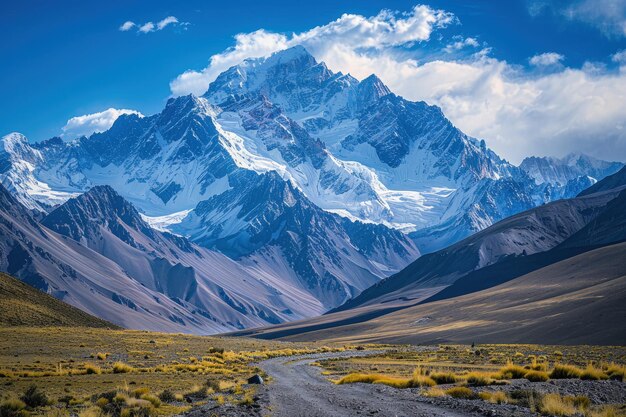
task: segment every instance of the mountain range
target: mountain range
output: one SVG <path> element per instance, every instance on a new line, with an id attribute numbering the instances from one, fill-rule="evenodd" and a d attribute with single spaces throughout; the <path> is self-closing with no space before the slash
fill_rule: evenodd
<path id="1" fill-rule="evenodd" d="M 626 167 L 601 182 L 575 198 L 562 200 L 538 207 L 504 220 L 446 249 L 421 257 L 399 273 L 380 282 L 338 308 L 321 317 L 250 331 L 241 331 L 238 335 L 297 341 L 324 340 L 344 342 L 443 343 L 447 342 L 466 343 L 478 342 L 485 343 L 621 344 L 625 342 L 626 325 L 621 318 L 626 312 L 623 301 L 626 294 L 626 265 L 623 261 L 626 250 Z"/>
<path id="2" fill-rule="evenodd" d="M 600 161 L 584 155 L 570 155 L 563 159 L 531 157 L 516 167 L 488 148 L 484 141 L 467 136 L 452 124 L 438 107 L 397 97 L 375 74 L 360 81 L 348 74 L 334 73 L 299 45 L 264 58 L 246 60 L 220 74 L 202 97 L 186 96 L 169 99 L 162 112 L 145 117 L 134 114 L 121 115 L 107 131 L 69 141 L 57 137 L 33 144 L 18 132 L 3 136 L 0 146 L 1 217 L 0 268 L 68 303 L 120 326 L 158 330 L 210 333 L 281 323 L 315 316 L 336 308 L 345 309 L 374 303 L 415 303 L 453 286 L 462 276 L 510 257 L 545 252 L 562 243 L 596 216 L 613 197 L 612 191 L 566 201 L 624 167 L 622 163 Z M 494 236 L 492 227 L 504 227 L 508 232 Z"/>

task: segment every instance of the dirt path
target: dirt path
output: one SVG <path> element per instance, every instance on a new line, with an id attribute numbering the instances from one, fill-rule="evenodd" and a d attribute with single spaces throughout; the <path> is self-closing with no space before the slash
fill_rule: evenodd
<path id="1" fill-rule="evenodd" d="M 386 417 L 475 417 L 481 416 L 498 417 L 527 417 L 531 415 L 528 410 L 511 405 L 496 405 L 477 400 L 462 400 L 449 397 L 427 398 L 419 395 L 417 389 L 397 389 L 382 385 L 370 384 L 357 384 L 335 385 L 328 381 L 321 373 L 321 368 L 309 365 L 314 361 L 339 357 L 365 356 L 377 353 L 372 351 L 349 351 L 338 353 L 331 353 L 275 358 L 258 363 L 257 366 L 263 369 L 273 380 L 269 383 L 258 387 L 253 403 L 245 406 L 230 402 L 219 406 L 214 400 L 205 405 L 194 408 L 181 417 L 355 417 L 367 416 Z M 432 349 L 432 347 L 423 346 L 416 349 Z"/>
<path id="2" fill-rule="evenodd" d="M 400 390 L 381 385 L 361 384 L 334 385 L 321 375 L 321 368 L 309 365 L 316 360 L 344 356 L 361 356 L 372 352 L 344 352 L 270 359 L 258 365 L 273 379 L 271 383 L 261 388 L 258 396 L 267 404 L 261 414 L 276 417 L 334 417 L 371 416 L 400 417 L 405 416 L 452 417 L 471 416 L 475 414 L 448 410 L 421 401 L 412 390 Z"/>

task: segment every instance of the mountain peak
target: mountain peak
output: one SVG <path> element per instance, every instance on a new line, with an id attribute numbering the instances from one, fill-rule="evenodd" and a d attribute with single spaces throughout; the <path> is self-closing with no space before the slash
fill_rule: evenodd
<path id="1" fill-rule="evenodd" d="M 284 63 L 296 60 L 302 60 L 311 63 L 315 65 L 317 62 L 307 49 L 300 45 L 298 45 L 282 50 L 273 53 L 266 61 L 269 64 L 280 63 Z"/>
<path id="2" fill-rule="evenodd" d="M 18 132 L 12 132 L 2 137 L 1 142 L 2 142 L 2 146 L 7 152 L 11 153 L 16 147 L 19 148 L 24 146 L 28 144 L 28 139 L 22 134 Z"/>
<path id="3" fill-rule="evenodd" d="M 122 223 L 133 229 L 141 231 L 146 234 L 151 235 L 153 230 L 147 225 L 133 205 L 120 196 L 110 185 L 96 185 L 83 194 L 69 200 L 54 210 L 41 221 L 44 225 L 59 233 L 78 241 L 93 238 L 100 234 L 99 227 L 104 227 L 123 240 L 130 244 L 130 234 L 123 228 Z"/>

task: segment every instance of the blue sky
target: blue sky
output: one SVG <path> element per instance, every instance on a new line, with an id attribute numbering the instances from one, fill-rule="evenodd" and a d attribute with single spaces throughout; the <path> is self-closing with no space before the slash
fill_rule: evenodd
<path id="1" fill-rule="evenodd" d="M 393 19 L 404 19 L 418 3 L 411 1 L 335 1 L 317 0 L 307 5 L 292 1 L 239 1 L 235 2 L 177 1 L 123 1 L 103 2 L 65 1 L 46 2 L 25 0 L 0 4 L 0 92 L 0 135 L 19 130 L 34 141 L 57 135 L 70 118 L 111 108 L 136 110 L 148 115 L 159 111 L 173 91 L 181 93 L 169 84 L 187 69 L 200 71 L 208 65 L 210 58 L 236 45 L 233 36 L 239 33 L 249 34 L 261 29 L 273 34 L 303 34 L 315 27 L 326 27 L 345 13 L 369 19 L 386 9 L 401 11 Z M 382 78 L 399 94 L 440 105 L 453 121 L 468 133 L 485 138 L 489 145 L 513 160 L 536 149 L 536 154 L 557 154 L 578 149 L 575 137 L 613 137 L 605 146 L 616 147 L 616 152 L 598 152 L 597 156 L 617 155 L 626 158 L 624 134 L 618 121 L 625 114 L 598 115 L 586 127 L 563 134 L 557 127 L 537 135 L 553 137 L 557 132 L 564 137 L 545 150 L 537 148 L 539 142 L 520 147 L 515 143 L 533 131 L 533 114 L 546 113 L 532 102 L 532 96 L 538 91 L 560 107 L 558 99 L 571 104 L 573 97 L 558 97 L 559 82 L 571 85 L 573 79 L 581 83 L 580 89 L 602 98 L 596 106 L 611 106 L 623 99 L 621 69 L 626 59 L 618 53 L 626 49 L 625 1 L 619 0 L 596 0 L 594 9 L 584 9 L 589 0 L 554 1 L 526 0 L 461 2 L 449 0 L 423 2 L 433 11 L 444 10 L 450 17 L 428 27 L 427 38 L 409 42 L 395 41 L 363 52 L 360 43 L 352 51 L 373 60 L 392 57 L 394 65 L 408 61 L 417 72 L 414 77 L 398 78 L 381 66 Z M 504 104 L 491 107 L 496 98 L 524 109 L 524 124 L 516 128 L 498 120 L 499 129 L 488 119 L 495 111 L 502 119 L 522 117 Z M 331 69 L 360 72 L 325 49 L 311 45 L 316 58 L 328 60 Z M 179 21 L 148 33 L 140 33 L 137 28 L 147 22 L 156 22 L 173 15 Z M 443 85 L 449 76 L 471 93 L 464 92 L 457 86 L 445 90 L 420 87 L 420 80 Z M 466 80 L 460 76 L 477 70 L 476 78 L 494 81 L 486 94 L 476 79 Z M 118 30 L 126 20 L 138 24 L 127 31 Z M 565 124 L 570 113 L 556 115 L 558 123 Z M 346 42 L 342 35 L 332 35 L 328 42 Z M 581 149 L 594 151 L 596 143 L 587 141 Z M 605 90 L 614 95 L 604 101 Z M 498 82 L 505 84 L 502 92 Z"/>

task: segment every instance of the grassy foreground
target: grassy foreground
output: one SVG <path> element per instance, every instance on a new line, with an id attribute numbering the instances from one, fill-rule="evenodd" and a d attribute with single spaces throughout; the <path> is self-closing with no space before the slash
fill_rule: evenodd
<path id="1" fill-rule="evenodd" d="M 556 393 L 543 393 L 528 386 L 537 383 L 561 379 L 569 379 L 601 382 L 610 380 L 624 383 L 626 379 L 626 347 L 513 345 L 482 345 L 473 347 L 462 345 L 442 345 L 431 350 L 398 349 L 368 357 L 328 359 L 315 364 L 325 369 L 322 373 L 338 384 L 362 383 L 383 384 L 399 389 L 414 388 L 419 389 L 419 395 L 430 397 L 451 397 L 470 400 L 480 400 L 495 404 L 517 404 L 544 415 L 600 417 L 626 416 L 626 404 L 594 404 L 584 395 L 569 396 Z M 506 390 L 498 389 L 510 384 L 512 380 L 526 380 L 526 388 L 517 390 Z"/>
<path id="2" fill-rule="evenodd" d="M 176 414 L 187 410 L 190 406 L 208 401 L 251 403 L 254 389 L 245 385 L 246 379 L 259 371 L 249 365 L 250 362 L 280 356 L 345 349 L 320 346 L 239 338 L 208 337 L 138 331 L 69 327 L 0 327 L 0 417 L 25 417 L 29 415 L 52 415 L 60 417 L 76 413 L 81 417 L 139 417 Z"/>

